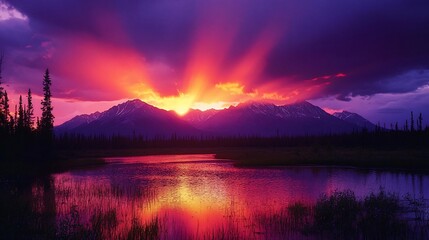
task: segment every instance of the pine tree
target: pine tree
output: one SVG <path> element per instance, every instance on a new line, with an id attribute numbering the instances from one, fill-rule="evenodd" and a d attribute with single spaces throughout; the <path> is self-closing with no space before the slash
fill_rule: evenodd
<path id="1" fill-rule="evenodd" d="M 2 85 L 2 73 L 3 55 L 4 57 L 3 53 L 0 53 L 0 128 L 5 128 L 7 124 L 7 120 L 6 122 L 7 117 L 5 113 L 4 104 L 5 103 L 4 96 L 4 89 Z"/>
<path id="2" fill-rule="evenodd" d="M 26 128 L 30 130 L 30 131 L 34 130 L 34 110 L 32 102 L 31 88 L 30 90 L 29 88 L 27 98 L 26 116 Z"/>
<path id="3" fill-rule="evenodd" d="M 410 127 L 411 131 L 414 131 L 415 130 L 414 125 L 414 118 L 412 110 L 411 112 Z"/>
<path id="4" fill-rule="evenodd" d="M 28 115 L 26 109 L 27 109 L 25 104 L 23 104 L 23 123 L 24 121 L 23 128 L 25 130 L 27 130 L 29 126 L 28 123 Z"/>
<path id="5" fill-rule="evenodd" d="M 13 121 L 12 126 L 14 131 L 16 131 L 17 127 L 18 115 L 17 117 L 18 111 L 17 105 L 15 105 L 15 109 Z"/>
<path id="6" fill-rule="evenodd" d="M 405 124 L 404 131 L 409 131 L 408 124 L 408 120 L 406 120 Z"/>
<path id="7" fill-rule="evenodd" d="M 53 131 L 53 127 L 54 117 L 52 113 L 53 108 L 52 106 L 51 97 L 52 97 L 50 88 L 52 83 L 51 84 L 51 80 L 48 69 L 46 69 L 43 81 L 43 87 L 44 97 L 41 102 L 42 107 L 41 108 L 42 112 L 42 116 L 40 122 L 40 131 L 48 136 L 52 136 Z"/>
<path id="8" fill-rule="evenodd" d="M 24 124 L 25 120 L 24 111 L 22 103 L 22 96 L 20 95 L 19 101 L 18 112 L 17 129 L 17 131 L 21 132 L 24 128 Z"/>
<path id="9" fill-rule="evenodd" d="M 9 100 L 8 95 L 6 90 L 4 93 L 4 101 L 3 105 L 5 117 L 6 119 L 6 124 L 9 125 L 9 120 L 11 117 L 10 118 Z"/>
<path id="10" fill-rule="evenodd" d="M 36 130 L 39 131 L 40 131 L 40 121 L 39 117 L 37 117 L 36 122 Z"/>
<path id="11" fill-rule="evenodd" d="M 418 119 L 418 130 L 421 131 L 423 130 L 422 121 L 423 121 L 422 114 L 423 113 L 420 113 Z"/>

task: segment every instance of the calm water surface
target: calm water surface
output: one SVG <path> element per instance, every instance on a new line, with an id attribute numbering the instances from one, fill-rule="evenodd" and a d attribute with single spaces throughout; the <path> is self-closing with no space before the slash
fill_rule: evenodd
<path id="1" fill-rule="evenodd" d="M 155 156 L 112 158 L 107 160 L 111 163 L 98 169 L 75 171 L 54 175 L 55 196 L 57 219 L 59 221 L 70 213 L 71 208 L 77 209 L 83 221 L 89 222 L 93 212 L 115 210 L 118 221 L 114 235 L 131 228 L 133 220 L 145 224 L 156 219 L 162 221 L 163 231 L 168 239 L 180 236 L 202 237 L 216 229 L 221 229 L 230 226 L 244 232 L 251 228 L 253 217 L 260 213 L 274 213 L 294 202 L 314 203 L 322 193 L 331 193 L 336 190 L 352 189 L 359 198 L 374 192 L 378 192 L 382 188 L 387 192 L 393 192 L 401 196 L 408 194 L 416 198 L 429 198 L 429 175 L 337 168 L 309 167 L 275 168 L 257 169 L 234 167 L 230 161 L 214 159 L 214 155 L 172 155 L 168 156 Z M 249 234 L 256 234 L 253 228 Z"/>

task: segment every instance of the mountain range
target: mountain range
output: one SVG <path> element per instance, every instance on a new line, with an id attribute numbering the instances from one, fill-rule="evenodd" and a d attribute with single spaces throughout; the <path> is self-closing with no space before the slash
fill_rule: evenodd
<path id="1" fill-rule="evenodd" d="M 113 135 L 130 136 L 143 136 L 149 138 L 179 136 L 259 136 L 263 137 L 276 136 L 319 135 L 323 134 L 344 133 L 365 128 L 371 130 L 375 128 L 374 124 L 357 114 L 344 111 L 330 115 L 322 109 L 305 101 L 287 105 L 279 106 L 269 103 L 252 101 L 244 103 L 221 110 L 212 109 L 204 111 L 191 109 L 186 115 L 181 117 L 173 112 L 157 108 L 137 99 L 122 103 L 103 112 L 97 112 L 90 114 L 79 115 L 55 128 L 56 134 L 72 133 L 86 135 L 100 135 L 109 136 Z"/>
<path id="2" fill-rule="evenodd" d="M 332 114 L 334 116 L 340 119 L 355 125 L 359 127 L 360 128 L 365 128 L 369 130 L 374 130 L 376 126 L 368 120 L 359 115 L 359 114 L 346 111 L 341 111 L 343 112 L 336 112 Z"/>
<path id="3" fill-rule="evenodd" d="M 176 114 L 157 108 L 139 100 L 135 99 L 126 102 L 113 107 L 102 113 L 97 112 L 89 115 L 79 115 L 64 123 L 55 128 L 55 134 L 71 133 L 87 135 L 101 135 L 110 136 L 115 135 L 128 136 L 141 135 L 149 138 L 162 137 L 170 137 L 173 133 L 177 136 L 193 136 L 203 133 L 187 122 L 179 118 Z"/>

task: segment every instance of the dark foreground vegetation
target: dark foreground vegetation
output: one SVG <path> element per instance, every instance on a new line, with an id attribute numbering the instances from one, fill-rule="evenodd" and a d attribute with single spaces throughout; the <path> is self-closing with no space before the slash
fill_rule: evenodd
<path id="1" fill-rule="evenodd" d="M 53 131 L 54 117 L 52 113 L 53 109 L 51 98 L 51 77 L 47 69 L 43 78 L 43 90 L 44 96 L 41 102 L 42 115 L 40 119 L 34 117 L 34 109 L 31 90 L 29 88 L 26 101 L 20 96 L 18 105 L 15 105 L 14 112 L 10 109 L 9 99 L 7 92 L 2 85 L 1 68 L 3 59 L 0 55 L 0 175 L 41 175 L 78 168 L 100 165 L 104 162 L 102 159 L 88 158 L 80 158 L 71 160 L 70 156 L 60 154 L 56 149 L 56 141 Z"/>
<path id="2" fill-rule="evenodd" d="M 390 130 L 381 129 L 373 132 L 361 131 L 349 134 L 318 136 L 301 136 L 297 137 L 281 136 L 269 138 L 253 137 L 196 137 L 183 138 L 173 137 L 169 138 L 147 139 L 140 137 L 128 137 L 114 136 L 110 137 L 98 136 L 66 135 L 52 137 L 51 147 L 41 152 L 43 140 L 39 140 L 39 135 L 33 135 L 33 145 L 24 152 L 10 143 L 8 147 L 15 155 L 9 156 L 9 160 L 0 161 L 2 173 L 13 173 L 17 172 L 32 173 L 36 172 L 43 173 L 56 172 L 76 168 L 97 166 L 104 163 L 103 157 L 178 154 L 216 154 L 216 158 L 235 160 L 235 165 L 245 167 L 284 166 L 305 166 L 309 165 L 328 166 L 339 166 L 369 168 L 398 169 L 429 171 L 429 130 L 416 131 Z M 20 141 L 15 138 L 12 143 Z"/>
<path id="3" fill-rule="evenodd" d="M 173 235 L 166 219 L 170 216 L 164 215 L 151 217 L 149 221 L 142 221 L 141 215 L 126 215 L 120 214 L 114 204 L 119 200 L 130 199 L 137 213 L 141 197 L 150 198 L 152 193 L 146 189 L 120 187 L 112 188 L 95 188 L 80 184 L 71 186 L 64 184 L 54 186 L 52 177 L 45 177 L 34 179 L 18 179 L 0 182 L 0 239 L 7 239 L 165 239 L 169 238 L 180 239 L 429 239 L 429 215 L 427 202 L 423 199 L 416 199 L 409 196 L 398 196 L 381 190 L 362 198 L 356 197 L 354 193 L 348 190 L 320 196 L 316 202 L 312 203 L 297 202 L 286 204 L 280 210 L 264 212 L 253 211 L 244 217 L 237 212 L 229 212 L 222 225 L 212 226 L 212 230 L 205 232 L 182 232 L 178 235 Z M 78 205 L 71 205 L 73 195 L 77 192 L 89 198 L 102 198 L 104 204 L 95 206 L 86 212 Z"/>
<path id="4" fill-rule="evenodd" d="M 291 204 L 278 213 L 268 215 L 264 214 L 260 215 L 256 215 L 256 219 L 269 231 L 276 232 L 280 236 L 289 238 L 298 237 L 297 233 L 300 233 L 302 238 L 305 236 L 316 239 L 425 239 L 429 237 L 429 226 L 427 205 L 423 199 L 413 199 L 409 196 L 405 196 L 401 199 L 396 195 L 381 190 L 377 193 L 373 193 L 361 199 L 357 198 L 351 190 L 336 192 L 330 195 L 322 195 L 314 205 L 307 205 L 299 202 Z"/>

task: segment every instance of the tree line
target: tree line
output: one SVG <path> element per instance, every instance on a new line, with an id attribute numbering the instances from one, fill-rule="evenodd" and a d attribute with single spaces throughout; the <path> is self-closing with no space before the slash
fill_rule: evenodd
<path id="1" fill-rule="evenodd" d="M 44 74 L 42 83 L 43 87 L 43 98 L 41 101 L 41 109 L 42 113 L 40 118 L 34 116 L 34 107 L 32 93 L 31 89 L 28 89 L 27 95 L 24 101 L 22 95 L 19 96 L 18 104 L 11 109 L 9 96 L 7 91 L 3 86 L 2 65 L 3 67 L 3 53 L 0 57 L 0 145 L 3 149 L 0 152 L 0 159 L 26 159 L 33 158 L 46 157 L 51 153 L 53 142 L 53 131 L 54 119 L 52 102 L 51 85 L 52 83 L 49 71 L 47 68 Z"/>
<path id="2" fill-rule="evenodd" d="M 414 113 L 412 110 L 410 113 L 410 120 L 406 119 L 405 122 L 402 127 L 399 127 L 398 122 L 392 123 L 390 124 L 390 128 L 387 127 L 385 123 L 384 123 L 382 127 L 379 121 L 375 127 L 376 132 L 377 131 L 403 131 L 407 132 L 409 131 L 411 132 L 428 130 L 429 126 L 423 127 L 423 118 L 422 113 L 419 113 L 416 122 L 414 118 Z"/>
<path id="3" fill-rule="evenodd" d="M 64 134 L 56 136 L 54 144 L 56 149 L 75 152 L 90 150 L 98 150 L 102 152 L 108 149 L 151 149 L 156 148 L 171 149 L 210 148 L 240 147 L 247 148 L 268 148 L 297 147 L 309 147 L 334 148 L 338 147 L 353 148 L 400 149 L 429 148 L 429 129 L 418 131 L 408 131 L 398 130 L 398 131 L 381 128 L 381 129 L 370 131 L 362 129 L 350 133 L 318 135 L 292 136 L 275 136 L 271 137 L 251 136 L 203 136 L 199 137 L 193 136 L 175 136 L 174 134 L 170 137 L 148 138 L 142 135 L 128 136 L 112 135 L 114 136 L 73 134 Z"/>
<path id="4" fill-rule="evenodd" d="M 96 134 L 90 135 L 86 134 L 66 133 L 55 136 L 55 148 L 60 150 L 73 151 L 117 149 L 140 149 L 163 148 L 192 148 L 255 147 L 269 148 L 284 147 L 349 147 L 406 149 L 415 148 L 429 148 L 429 126 L 423 127 L 423 118 L 421 113 L 419 114 L 416 123 L 414 120 L 414 113 L 410 112 L 410 119 L 407 119 L 402 127 L 398 127 L 398 123 L 391 124 L 389 128 L 379 123 L 371 128 L 364 127 L 349 133 L 335 134 L 294 136 L 280 135 L 270 137 L 252 136 L 211 136 L 205 135 L 199 136 L 178 136 L 174 133 L 169 137 L 163 137 L 149 138 L 146 136 L 135 134 L 131 136 L 113 135 L 109 136 Z"/>

